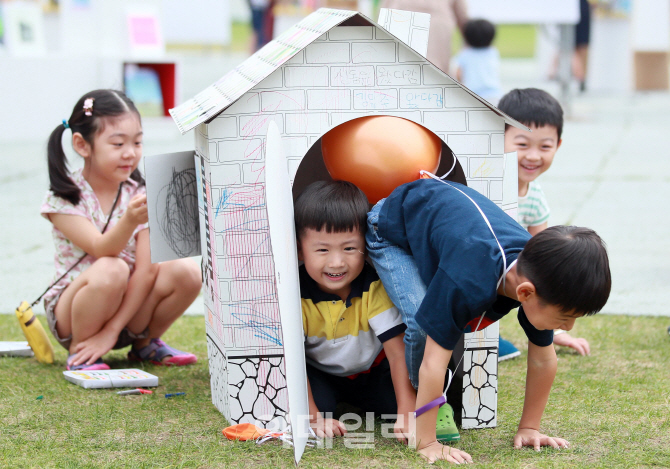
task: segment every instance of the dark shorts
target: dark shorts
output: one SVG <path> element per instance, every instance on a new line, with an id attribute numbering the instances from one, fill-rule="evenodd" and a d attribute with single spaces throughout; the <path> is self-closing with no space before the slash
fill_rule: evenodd
<path id="1" fill-rule="evenodd" d="M 575 31 L 575 45 L 576 47 L 589 45 L 590 40 L 590 34 L 591 12 L 589 2 L 586 0 L 580 0 L 580 21 L 577 23 Z"/>
<path id="2" fill-rule="evenodd" d="M 388 361 L 385 357 L 379 365 L 371 368 L 369 373 L 362 373 L 353 379 L 331 375 L 307 364 L 307 375 L 314 400 L 317 407 L 321 413 L 334 413 L 337 405 L 341 403 L 346 403 L 359 408 L 364 412 L 374 412 L 378 417 L 384 414 L 397 414 L 397 405 Z"/>

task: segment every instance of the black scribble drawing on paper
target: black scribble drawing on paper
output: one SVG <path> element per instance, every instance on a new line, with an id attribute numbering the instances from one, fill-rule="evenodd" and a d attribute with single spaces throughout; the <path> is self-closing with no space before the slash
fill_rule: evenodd
<path id="1" fill-rule="evenodd" d="M 160 190 L 157 201 L 157 213 L 159 220 L 159 225 L 164 238 L 170 247 L 179 257 L 197 256 L 200 252 L 199 221 L 197 183 L 195 169 L 191 168 L 177 172 L 173 166 L 171 181 Z"/>

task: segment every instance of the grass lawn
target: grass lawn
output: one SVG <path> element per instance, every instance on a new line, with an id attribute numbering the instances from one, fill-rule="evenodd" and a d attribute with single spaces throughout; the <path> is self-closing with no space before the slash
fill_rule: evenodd
<path id="1" fill-rule="evenodd" d="M 117 396 L 115 390 L 83 390 L 62 378 L 66 353 L 57 347 L 56 365 L 41 365 L 32 358 L 0 358 L 0 467 L 76 468 L 81 467 L 129 468 L 292 467 L 292 452 L 273 443 L 262 446 L 225 440 L 219 432 L 228 424 L 211 403 L 203 317 L 184 317 L 164 337 L 171 345 L 197 353 L 201 360 L 194 366 L 182 368 L 146 367 L 160 378 L 160 385 L 152 396 Z M 603 315 L 578 321 L 576 334 L 590 339 L 593 356 L 582 358 L 566 350 L 559 350 L 559 371 L 543 421 L 544 432 L 568 439 L 573 444 L 570 450 L 512 450 L 511 443 L 522 408 L 525 373 L 525 356 L 500 364 L 498 428 L 466 431 L 457 446 L 471 454 L 479 467 L 557 468 L 574 467 L 670 467 L 670 339 L 666 333 L 670 318 L 641 318 Z M 348 449 L 338 439 L 331 449 L 308 449 L 300 467 L 313 468 L 400 467 L 404 469 L 427 466 L 414 452 L 392 441 L 379 438 L 379 424 L 374 450 Z M 0 315 L 0 340 L 23 340 L 21 332 L 14 315 Z M 507 317 L 501 325 L 504 336 L 521 346 L 524 336 L 514 317 Z M 108 354 L 105 359 L 115 368 L 134 366 L 125 360 L 124 350 Z M 164 399 L 164 392 L 187 392 L 184 398 Z"/>

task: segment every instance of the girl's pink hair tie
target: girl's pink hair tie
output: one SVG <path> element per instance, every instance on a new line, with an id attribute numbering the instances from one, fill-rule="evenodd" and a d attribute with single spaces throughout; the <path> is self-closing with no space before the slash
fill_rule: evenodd
<path id="1" fill-rule="evenodd" d="M 83 105 L 84 114 L 87 116 L 92 116 L 93 108 L 94 98 L 86 98 Z"/>

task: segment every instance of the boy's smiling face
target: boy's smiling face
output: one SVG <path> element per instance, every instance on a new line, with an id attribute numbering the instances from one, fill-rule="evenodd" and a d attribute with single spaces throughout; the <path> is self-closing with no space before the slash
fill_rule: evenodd
<path id="1" fill-rule="evenodd" d="M 299 235 L 298 251 L 299 259 L 303 261 L 308 274 L 318 285 L 322 291 L 338 295 L 345 301 L 351 290 L 350 284 L 361 272 L 364 266 L 365 258 L 365 242 L 363 234 L 357 230 L 335 233 L 329 233 L 324 229 L 318 231 L 309 228 Z"/>
<path id="2" fill-rule="evenodd" d="M 504 142 L 506 153 L 516 151 L 518 158 L 518 171 L 519 187 L 527 188 L 527 184 L 534 180 L 551 166 L 555 154 L 562 142 L 558 137 L 558 132 L 555 126 L 546 125 L 540 127 L 530 126 L 531 132 L 509 126 L 505 132 Z"/>

